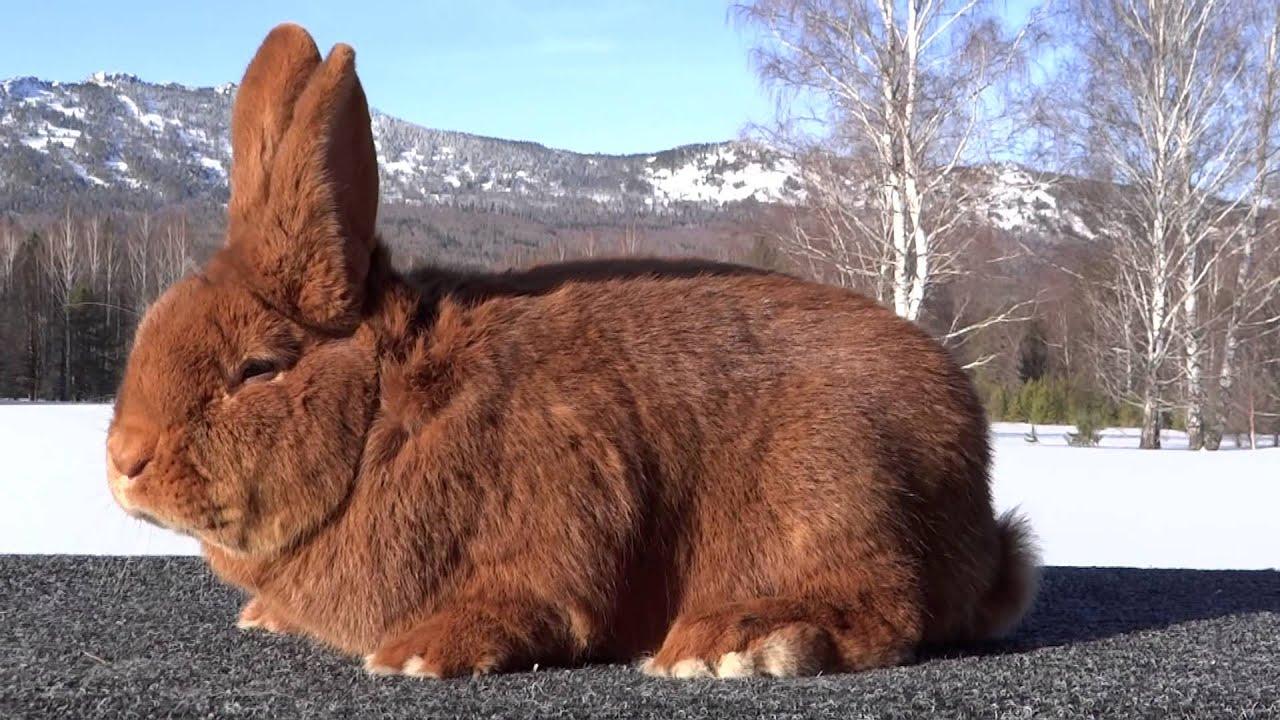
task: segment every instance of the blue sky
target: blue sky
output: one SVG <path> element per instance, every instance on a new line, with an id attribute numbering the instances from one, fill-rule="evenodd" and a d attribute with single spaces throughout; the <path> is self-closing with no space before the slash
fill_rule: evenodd
<path id="1" fill-rule="evenodd" d="M 97 70 L 130 72 L 148 80 L 210 86 L 238 78 L 264 34 L 278 21 L 293 20 L 309 28 L 324 51 L 338 41 L 355 46 L 359 71 L 373 106 L 422 125 L 538 142 L 579 151 L 643 152 L 685 143 L 725 139 L 737 135 L 748 121 L 771 118 L 772 102 L 757 82 L 748 61 L 748 39 L 727 22 L 727 3 L 717 0 L 562 2 L 499 0 L 438 2 L 322 1 L 308 2 L 108 2 L 101 0 L 50 1 L 6 9 L 0 49 L 0 77 L 27 75 L 74 82 Z"/>
<path id="2" fill-rule="evenodd" d="M 26 75 L 75 82 L 98 70 L 129 72 L 150 80 L 207 86 L 237 80 L 264 34 L 276 23 L 290 19 L 307 26 L 323 50 L 340 41 L 356 47 L 359 72 L 374 107 L 425 126 L 524 140 L 585 152 L 645 152 L 693 142 L 720 140 L 737 136 L 749 122 L 765 122 L 772 116 L 773 102 L 757 81 L 747 57 L 751 39 L 729 22 L 724 0 L 470 0 L 277 2 L 232 0 L 226 2 L 59 0 L 38 3 L 25 0 L 6 8 L 0 46 L 0 78 Z"/>

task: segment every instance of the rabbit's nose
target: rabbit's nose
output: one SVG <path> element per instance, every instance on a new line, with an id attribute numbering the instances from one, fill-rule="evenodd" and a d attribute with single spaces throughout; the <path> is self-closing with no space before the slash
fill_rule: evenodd
<path id="1" fill-rule="evenodd" d="M 124 477 L 133 478 L 141 474 L 151 460 L 154 454 L 154 443 L 137 436 L 132 437 L 124 433 L 113 433 L 108 440 L 108 458 L 115 471 Z"/>

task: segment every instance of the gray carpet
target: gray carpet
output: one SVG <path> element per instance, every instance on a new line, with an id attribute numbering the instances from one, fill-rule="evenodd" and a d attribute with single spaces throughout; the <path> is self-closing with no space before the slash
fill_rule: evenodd
<path id="1" fill-rule="evenodd" d="M 1280 573 L 1048 568 L 1038 608 L 1019 632 L 1005 642 L 959 654 L 937 654 L 912 666 L 862 674 L 787 681 L 665 681 L 649 679 L 621 665 L 440 682 L 366 676 L 357 663 L 299 639 L 236 631 L 232 623 L 241 597 L 216 583 L 197 559 L 34 557 L 0 556 L 0 718 L 269 717 L 449 718 L 458 717 L 636 718 L 967 717 L 993 718 L 1086 717 L 1280 717 Z"/>

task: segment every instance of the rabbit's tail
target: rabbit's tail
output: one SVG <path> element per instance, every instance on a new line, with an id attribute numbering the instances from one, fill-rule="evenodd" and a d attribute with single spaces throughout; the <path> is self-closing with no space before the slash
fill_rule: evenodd
<path id="1" fill-rule="evenodd" d="M 976 619 L 977 636 L 981 638 L 997 638 L 1006 635 L 1016 627 L 1030 608 L 1037 592 L 1039 579 L 1039 554 L 1035 539 L 1027 520 L 1014 509 L 1002 514 L 997 522 L 999 548 L 998 563 L 993 582 L 980 602 Z"/>

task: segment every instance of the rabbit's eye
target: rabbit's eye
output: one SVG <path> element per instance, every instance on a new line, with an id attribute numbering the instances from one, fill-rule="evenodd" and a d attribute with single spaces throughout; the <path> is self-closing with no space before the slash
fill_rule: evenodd
<path id="1" fill-rule="evenodd" d="M 242 363 L 236 377 L 237 385 L 269 380 L 276 376 L 278 369 L 274 363 L 268 360 L 260 359 L 250 359 Z"/>

